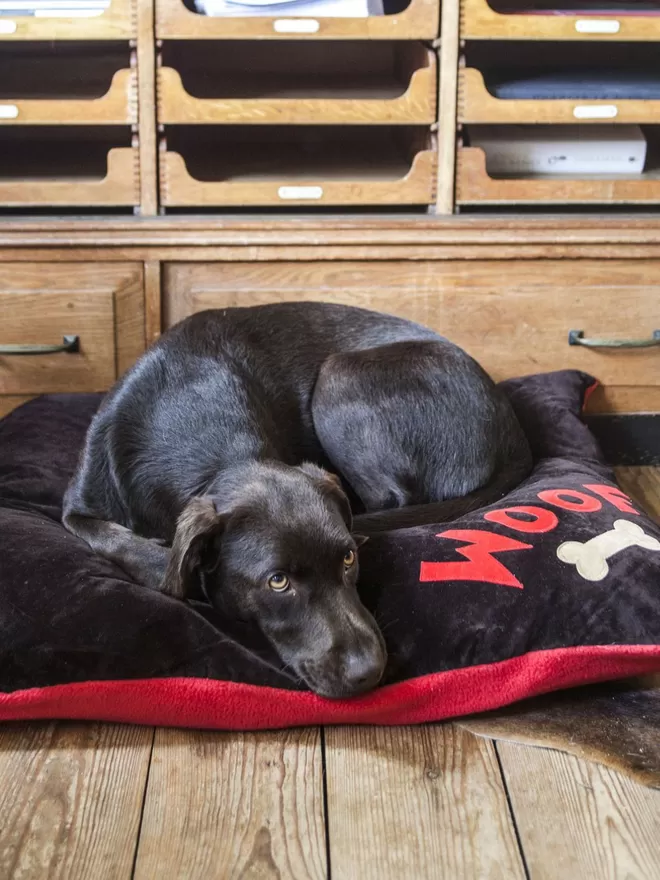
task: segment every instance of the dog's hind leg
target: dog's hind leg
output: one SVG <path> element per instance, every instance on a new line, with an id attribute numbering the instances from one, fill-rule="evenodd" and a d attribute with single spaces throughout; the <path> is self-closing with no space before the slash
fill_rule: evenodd
<path id="1" fill-rule="evenodd" d="M 313 395 L 312 412 L 316 434 L 328 457 L 357 494 L 369 512 L 433 502 L 464 496 L 487 483 L 492 477 L 500 451 L 499 396 L 492 381 L 469 356 L 450 343 L 440 339 L 397 342 L 369 349 L 332 355 L 321 367 Z"/>
<path id="2" fill-rule="evenodd" d="M 158 540 L 141 537 L 122 525 L 69 511 L 63 519 L 64 526 L 72 533 L 88 543 L 93 550 L 118 565 L 136 582 L 153 589 L 160 589 L 169 560 L 170 551 Z"/>

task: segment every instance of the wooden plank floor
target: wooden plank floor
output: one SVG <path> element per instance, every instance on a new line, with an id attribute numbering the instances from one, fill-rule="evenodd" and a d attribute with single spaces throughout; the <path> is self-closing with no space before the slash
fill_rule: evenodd
<path id="1" fill-rule="evenodd" d="M 0 880 L 267 880 L 323 880 L 464 880 L 620 880 L 660 880 L 660 791 L 643 788 L 609 769 L 554 751 L 480 739 L 451 724 L 392 728 L 349 727 L 241 734 L 154 729 L 117 725 L 58 723 L 19 723 L 0 726 Z M 621 468 L 618 473 L 622 486 L 660 519 L 660 468 Z"/>

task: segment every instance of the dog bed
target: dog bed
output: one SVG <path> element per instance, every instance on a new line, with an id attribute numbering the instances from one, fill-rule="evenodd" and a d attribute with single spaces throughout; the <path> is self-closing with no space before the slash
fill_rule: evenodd
<path id="1" fill-rule="evenodd" d="M 390 659 L 382 687 L 351 701 L 329 701 L 304 690 L 254 629 L 223 621 L 204 603 L 186 604 L 142 588 L 60 525 L 61 500 L 89 422 L 101 399 L 96 395 L 48 396 L 32 401 L 0 421 L 0 719 L 77 718 L 213 728 L 253 729 L 324 723 L 408 723 L 436 720 L 493 709 L 533 695 L 575 685 L 660 670 L 660 530 L 616 486 L 595 440 L 579 416 L 593 379 L 583 373 L 563 371 L 503 383 L 534 449 L 535 467 L 529 478 L 501 501 L 450 523 L 391 531 L 372 538 L 361 550 L 361 592 L 384 632 Z"/>

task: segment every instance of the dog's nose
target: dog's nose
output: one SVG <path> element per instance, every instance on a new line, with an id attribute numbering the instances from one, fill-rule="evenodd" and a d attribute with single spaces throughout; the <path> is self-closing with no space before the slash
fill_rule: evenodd
<path id="1" fill-rule="evenodd" d="M 348 656 L 345 662 L 345 677 L 346 685 L 355 693 L 360 693 L 368 690 L 376 686 L 382 677 L 384 670 L 384 663 L 382 655 L 370 654 L 359 654 L 355 653 Z"/>

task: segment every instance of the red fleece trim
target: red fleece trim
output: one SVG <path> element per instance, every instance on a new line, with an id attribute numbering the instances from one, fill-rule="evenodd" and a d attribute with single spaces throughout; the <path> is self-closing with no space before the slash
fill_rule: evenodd
<path id="1" fill-rule="evenodd" d="M 329 701 L 312 694 L 208 679 L 182 678 L 83 682 L 0 694 L 0 720 L 51 719 L 82 719 L 166 726 L 225 729 L 262 729 L 324 724 L 406 724 L 440 720 L 497 708 L 540 693 L 584 684 L 660 671 L 660 645 L 640 646 L 605 646 L 562 648 L 535 652 L 497 663 L 435 673 L 382 688 L 355 700 Z"/>
<path id="2" fill-rule="evenodd" d="M 587 387 L 584 393 L 581 410 L 583 414 L 587 407 L 588 402 L 591 396 L 597 388 L 599 388 L 601 384 L 599 380 L 595 379 L 591 385 Z"/>

